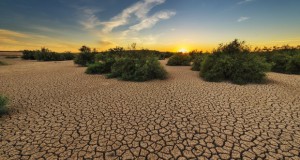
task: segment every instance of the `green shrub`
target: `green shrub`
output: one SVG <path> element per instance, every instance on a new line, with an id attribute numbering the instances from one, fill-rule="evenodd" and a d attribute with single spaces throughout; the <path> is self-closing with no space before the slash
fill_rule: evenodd
<path id="1" fill-rule="evenodd" d="M 300 47 L 292 47 L 288 46 L 276 47 L 274 46 L 271 50 L 270 48 L 258 49 L 254 52 L 259 54 L 260 56 L 265 58 L 267 62 L 272 64 L 272 68 L 271 71 L 276 72 L 290 74 L 299 74 L 299 63 Z"/>
<path id="2" fill-rule="evenodd" d="M 25 60 L 30 60 L 47 61 L 58 61 L 73 60 L 75 56 L 75 55 L 69 52 L 62 53 L 58 53 L 48 50 L 50 49 L 45 48 L 41 48 L 41 50 L 37 50 L 33 51 L 25 50 L 24 49 L 23 54 L 21 58 Z"/>
<path id="3" fill-rule="evenodd" d="M 192 70 L 195 71 L 200 71 L 201 69 L 202 62 L 203 62 L 207 55 L 205 54 L 200 54 L 202 55 L 198 55 L 193 58 L 192 62 L 193 62 L 192 66 Z"/>
<path id="4" fill-rule="evenodd" d="M 95 63 L 95 57 L 96 53 L 91 52 L 91 49 L 89 47 L 83 46 L 79 49 L 81 53 L 78 54 L 74 60 L 74 63 L 79 65 L 82 66 L 88 66 L 86 65 L 91 64 Z"/>
<path id="5" fill-rule="evenodd" d="M 265 72 L 270 70 L 271 65 L 265 62 L 265 60 L 257 55 L 250 53 L 247 46 L 245 46 L 244 42 L 240 42 L 236 40 L 226 45 L 222 45 L 204 60 L 203 64 L 202 64 L 200 76 L 204 78 L 204 80 L 218 82 L 227 80 L 232 82 L 236 84 L 259 83 L 263 81 L 265 76 Z"/>
<path id="6" fill-rule="evenodd" d="M 229 56 L 224 54 L 224 55 L 213 54 L 211 55 L 210 55 L 204 60 L 202 65 L 200 74 L 205 80 L 214 82 L 218 82 L 226 80 L 230 78 L 230 75 L 232 71 L 233 61 L 233 59 Z"/>
<path id="7" fill-rule="evenodd" d="M 286 69 L 289 62 L 291 58 L 291 56 L 287 54 L 278 53 L 274 53 L 270 58 L 271 62 L 273 65 L 272 70 L 273 72 L 286 73 Z"/>
<path id="8" fill-rule="evenodd" d="M 96 61 L 101 61 L 107 58 L 118 58 L 125 57 L 138 58 L 155 57 L 159 59 L 159 60 L 163 60 L 166 58 L 168 58 L 173 55 L 172 53 L 168 52 L 161 52 L 153 50 L 141 49 L 143 50 L 125 50 L 125 49 L 121 47 L 117 47 L 115 48 L 109 49 L 108 51 L 102 52 L 96 55 Z"/>
<path id="9" fill-rule="evenodd" d="M 97 62 L 93 64 L 89 64 L 87 69 L 85 73 L 90 74 L 101 74 L 110 73 L 111 71 L 112 65 L 114 64 L 115 60 L 113 59 L 106 59 L 106 61 L 98 62 Z"/>
<path id="10" fill-rule="evenodd" d="M 167 63 L 167 65 L 172 66 L 189 66 L 191 62 L 191 59 L 189 55 L 181 54 L 177 53 L 179 54 L 176 54 L 170 57 Z"/>
<path id="11" fill-rule="evenodd" d="M 8 98 L 1 95 L 0 96 L 0 115 L 6 114 L 8 111 L 7 106 L 6 106 L 8 103 Z"/>
<path id="12" fill-rule="evenodd" d="M 95 60 L 98 61 L 103 61 L 101 62 L 109 61 L 116 58 L 116 57 L 120 57 L 114 54 L 110 54 L 109 52 L 104 52 L 102 53 L 96 54 L 95 56 Z"/>
<path id="13" fill-rule="evenodd" d="M 70 52 L 64 52 L 66 53 L 61 53 L 59 54 L 60 56 L 59 60 L 63 61 L 70 60 L 74 60 L 75 56 L 76 55 Z"/>
<path id="14" fill-rule="evenodd" d="M 108 78 L 118 78 L 122 80 L 131 81 L 141 81 L 139 82 L 155 79 L 165 79 L 167 74 L 167 73 L 164 69 L 160 64 L 157 58 L 151 57 L 139 59 L 129 58 L 130 57 L 126 57 L 124 58 L 120 58 L 116 60 L 112 67 L 112 72 L 108 76 Z"/>
<path id="15" fill-rule="evenodd" d="M 247 54 L 243 56 L 241 56 L 237 59 L 236 60 L 235 64 L 233 67 L 234 72 L 231 73 L 230 80 L 234 83 L 239 84 L 256 83 L 262 83 L 266 75 L 265 72 L 270 71 L 271 67 L 272 66 L 268 63 L 266 63 L 266 61 L 260 57 L 256 55 L 251 54 Z"/>
<path id="16" fill-rule="evenodd" d="M 286 66 L 286 71 L 287 73 L 296 74 L 300 74 L 300 54 L 299 54 L 292 56 L 289 61 L 287 65 Z"/>
<path id="17" fill-rule="evenodd" d="M 60 60 L 60 55 L 45 48 L 42 48 L 41 51 L 39 51 L 35 52 L 34 57 L 35 60 L 42 61 L 56 61 Z"/>
<path id="18" fill-rule="evenodd" d="M 105 68 L 105 63 L 101 62 L 96 62 L 98 63 L 90 64 L 89 64 L 87 69 L 85 73 L 90 74 L 99 74 L 108 73 L 108 72 Z"/>
<path id="19" fill-rule="evenodd" d="M 159 55 L 159 60 L 163 60 L 167 58 L 169 58 L 174 55 L 173 53 L 169 52 L 160 52 Z"/>
<path id="20" fill-rule="evenodd" d="M 37 51 L 24 50 L 22 53 L 23 55 L 21 57 L 22 59 L 27 60 L 35 60 L 35 55 Z"/>
<path id="21" fill-rule="evenodd" d="M 147 50 L 133 50 L 125 51 L 123 48 L 117 47 L 101 53 L 95 55 L 95 64 L 89 65 L 86 73 L 91 74 L 99 74 L 110 73 L 106 75 L 109 78 L 117 78 L 122 80 L 131 81 L 145 81 L 155 79 L 162 79 L 166 78 L 166 72 L 160 64 L 158 60 L 161 56 L 160 52 Z"/>

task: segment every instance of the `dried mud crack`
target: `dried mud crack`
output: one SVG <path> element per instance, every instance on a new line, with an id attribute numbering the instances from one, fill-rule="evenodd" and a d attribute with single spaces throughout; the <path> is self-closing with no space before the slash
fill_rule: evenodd
<path id="1" fill-rule="evenodd" d="M 191 71 L 189 67 L 166 67 L 170 77 L 165 81 L 158 80 L 142 83 L 127 82 L 111 79 L 107 79 L 103 76 L 92 76 L 84 74 L 84 68 L 74 66 L 73 62 L 42 62 L 11 60 L 11 65 L 0 67 L 0 93 L 5 93 L 11 101 L 10 106 L 13 110 L 9 115 L 0 118 L 0 159 L 143 159 L 296 159 L 300 159 L 300 76 L 271 73 L 268 74 L 269 83 L 258 85 L 254 84 L 242 86 L 226 83 L 211 83 L 201 80 L 198 76 L 198 72 Z"/>

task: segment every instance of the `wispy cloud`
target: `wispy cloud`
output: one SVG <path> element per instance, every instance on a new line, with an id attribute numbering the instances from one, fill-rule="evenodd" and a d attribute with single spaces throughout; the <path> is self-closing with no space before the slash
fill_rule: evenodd
<path id="1" fill-rule="evenodd" d="M 250 17 L 240 17 L 237 21 L 237 22 L 241 22 L 246 21 L 250 19 Z"/>
<path id="2" fill-rule="evenodd" d="M 300 39 L 288 39 L 284 40 L 280 40 L 272 41 L 272 43 L 287 43 L 296 42 L 300 42 Z"/>
<path id="3" fill-rule="evenodd" d="M 93 29 L 99 26 L 102 26 L 102 30 L 104 33 L 108 33 L 112 32 L 112 30 L 118 27 L 130 24 L 130 20 L 134 18 L 136 18 L 135 22 L 138 21 L 138 23 L 130 27 L 130 30 L 140 31 L 140 30 L 152 27 L 156 24 L 161 20 L 163 20 L 168 19 L 176 14 L 176 12 L 172 11 L 160 11 L 156 13 L 155 13 L 151 16 L 148 15 L 151 10 L 156 6 L 165 3 L 166 0 L 143 0 L 134 4 L 129 7 L 124 9 L 121 13 L 113 17 L 108 21 L 100 21 L 98 17 L 95 15 L 100 11 L 86 8 L 80 8 L 80 9 L 84 16 L 84 20 L 79 21 L 80 24 L 86 29 Z"/>
<path id="4" fill-rule="evenodd" d="M 150 17 L 148 17 L 144 19 L 139 23 L 130 27 L 129 29 L 135 31 L 139 31 L 144 29 L 153 27 L 156 24 L 161 20 L 165 20 L 170 18 L 176 14 L 176 12 L 172 11 L 163 11 L 159 12 L 155 14 Z"/>
<path id="5" fill-rule="evenodd" d="M 114 44 L 113 42 L 108 41 L 104 40 L 100 40 L 98 43 L 99 45 L 104 46 L 110 46 Z"/>
<path id="6" fill-rule="evenodd" d="M 83 26 L 84 26 L 85 29 L 93 29 L 98 26 L 102 24 L 101 23 L 99 19 L 97 18 L 96 13 L 100 12 L 100 10 L 85 8 L 81 8 L 82 12 L 84 16 L 83 15 L 84 20 L 78 22 Z"/>
<path id="7" fill-rule="evenodd" d="M 104 24 L 103 32 L 111 32 L 114 28 L 128 24 L 129 21 L 132 16 L 134 15 L 141 21 L 142 21 L 147 18 L 148 13 L 150 12 L 152 8 L 158 5 L 162 4 L 167 0 L 145 0 L 138 2 L 129 7 L 125 9 L 118 15 L 112 18 L 110 21 L 102 23 Z"/>
<path id="8" fill-rule="evenodd" d="M 9 30 L 1 29 L 0 30 L 0 38 L 5 38 L 9 37 L 18 38 L 25 38 L 29 36 L 27 35 L 22 33 Z"/>
<path id="9" fill-rule="evenodd" d="M 242 4 L 248 3 L 253 1 L 255 0 L 244 0 L 237 3 L 237 4 L 241 5 Z"/>
<path id="10" fill-rule="evenodd" d="M 166 0 L 141 0 L 124 9 L 110 19 L 106 21 L 100 20 L 97 16 L 97 14 L 100 11 L 83 8 L 85 9 L 79 9 L 84 16 L 84 20 L 79 22 L 85 29 L 98 36 L 102 40 L 96 43 L 105 46 L 110 46 L 115 44 L 111 42 L 131 43 L 128 41 L 137 42 L 144 42 L 144 39 L 131 37 L 139 37 L 139 32 L 142 30 L 151 28 L 161 21 L 169 19 L 175 15 L 176 15 L 176 11 L 167 10 L 163 10 L 157 11 L 152 14 L 150 14 L 153 8 L 166 2 Z M 147 37 L 147 40 L 153 42 L 157 39 L 158 35 L 143 35 L 143 37 Z M 117 27 L 120 30 L 116 30 Z"/>

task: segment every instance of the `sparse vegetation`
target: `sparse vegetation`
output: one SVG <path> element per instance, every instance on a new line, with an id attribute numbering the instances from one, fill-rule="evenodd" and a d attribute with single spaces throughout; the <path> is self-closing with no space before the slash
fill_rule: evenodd
<path id="1" fill-rule="evenodd" d="M 8 103 L 8 98 L 4 96 L 0 95 L 0 116 L 7 113 L 8 111 L 7 105 Z"/>
<path id="2" fill-rule="evenodd" d="M 168 58 L 174 54 L 170 52 L 161 52 L 153 50 L 141 49 L 143 50 L 125 50 L 124 48 L 120 47 L 116 47 L 108 50 L 109 51 L 102 52 L 96 55 L 96 60 L 103 60 L 103 58 L 105 59 L 108 57 L 125 57 L 140 58 L 151 57 L 155 57 L 159 59 L 159 60 L 163 60 L 166 58 Z"/>
<path id="3" fill-rule="evenodd" d="M 58 54 L 60 55 L 60 56 L 59 60 L 64 61 L 70 60 L 74 60 L 75 58 L 75 54 L 70 52 L 65 52 L 63 53 Z"/>
<path id="4" fill-rule="evenodd" d="M 209 55 L 206 53 L 205 54 L 201 52 L 194 51 L 189 54 L 191 56 L 192 60 L 192 68 L 190 68 L 194 71 L 200 71 L 201 69 L 202 61 L 203 63 L 204 59 Z"/>
<path id="5" fill-rule="evenodd" d="M 292 56 L 289 61 L 286 67 L 286 72 L 290 73 L 291 74 L 300 74 L 300 54 L 295 54 L 297 55 Z"/>
<path id="6" fill-rule="evenodd" d="M 104 66 L 105 64 L 101 62 L 96 62 L 98 63 L 90 64 L 89 64 L 87 69 L 85 73 L 90 74 L 101 74 L 105 73 L 104 70 Z"/>
<path id="7" fill-rule="evenodd" d="M 191 61 L 191 57 L 190 56 L 186 54 L 179 53 L 177 54 L 176 54 L 170 57 L 168 61 L 167 65 L 172 66 L 190 66 Z"/>
<path id="8" fill-rule="evenodd" d="M 139 82 L 155 79 L 165 79 L 167 74 L 167 73 L 164 69 L 160 64 L 157 58 L 154 57 L 142 58 L 143 59 L 125 57 L 125 58 L 118 58 L 112 67 L 112 72 L 107 76 L 110 78 L 117 78 L 122 80 L 131 81 L 141 81 Z"/>
<path id="9" fill-rule="evenodd" d="M 293 74 L 300 74 L 300 69 L 299 65 L 300 61 L 300 48 L 298 47 L 283 46 L 281 47 L 273 47 L 273 49 L 267 48 L 262 49 L 258 49 L 254 52 L 257 53 L 262 57 L 266 58 L 267 62 L 268 62 L 273 65 L 271 71 L 280 73 Z"/>
<path id="10" fill-rule="evenodd" d="M 23 54 L 21 57 L 22 59 L 27 60 L 35 60 L 35 54 L 39 51 L 37 50 L 35 51 L 25 50 L 21 53 Z"/>
<path id="11" fill-rule="evenodd" d="M 269 71 L 271 64 L 266 63 L 264 59 L 254 54 L 250 54 L 250 49 L 246 46 L 244 42 L 242 42 L 236 40 L 226 45 L 220 45 L 218 49 L 216 50 L 204 60 L 201 70 L 200 76 L 204 78 L 205 80 L 210 81 L 216 82 L 225 81 L 230 81 L 236 84 L 259 83 L 263 81 L 265 76 L 265 72 Z"/>
<path id="12" fill-rule="evenodd" d="M 159 58 L 159 52 L 147 50 L 131 50 L 127 51 L 120 47 L 116 47 L 105 52 L 100 53 L 95 56 L 96 62 L 95 64 L 90 64 L 85 72 L 88 74 L 107 74 L 107 78 L 117 78 L 122 80 L 131 81 L 145 81 L 155 79 L 162 79 L 166 78 L 166 72 L 160 64 L 158 60 Z"/>
<path id="13" fill-rule="evenodd" d="M 82 66 L 89 66 L 87 65 L 91 64 L 95 63 L 95 59 L 96 51 L 92 52 L 90 48 L 86 46 L 82 46 L 79 50 L 80 52 L 76 57 L 74 60 L 74 63 L 79 65 Z"/>
<path id="14" fill-rule="evenodd" d="M 104 62 L 97 62 L 93 64 L 89 64 L 87 69 L 85 73 L 90 74 L 103 74 L 110 73 L 111 71 L 111 64 Z"/>
<path id="15" fill-rule="evenodd" d="M 69 52 L 61 53 L 57 53 L 50 50 L 46 48 L 41 48 L 41 50 L 33 50 L 35 51 L 25 50 L 24 49 L 23 54 L 21 58 L 25 60 L 29 60 L 46 61 L 58 61 L 73 60 L 75 57 L 75 55 Z"/>

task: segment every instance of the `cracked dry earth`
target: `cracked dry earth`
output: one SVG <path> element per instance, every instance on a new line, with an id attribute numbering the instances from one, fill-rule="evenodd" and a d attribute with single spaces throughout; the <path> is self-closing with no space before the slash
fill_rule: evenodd
<path id="1" fill-rule="evenodd" d="M 84 74 L 85 68 L 76 67 L 72 62 L 42 62 L 11 60 L 12 65 L 0 67 L 0 92 L 5 94 L 10 98 L 12 111 L 9 115 L 0 118 L 0 159 L 127 159 L 295 159 L 300 159 L 300 76 L 268 73 L 268 84 L 240 86 L 228 83 L 209 83 L 200 79 L 197 72 L 190 71 L 190 67 L 166 67 L 170 77 L 163 81 L 158 80 L 142 83 L 125 82 L 112 79 L 106 79 L 102 76 L 93 76 Z"/>

